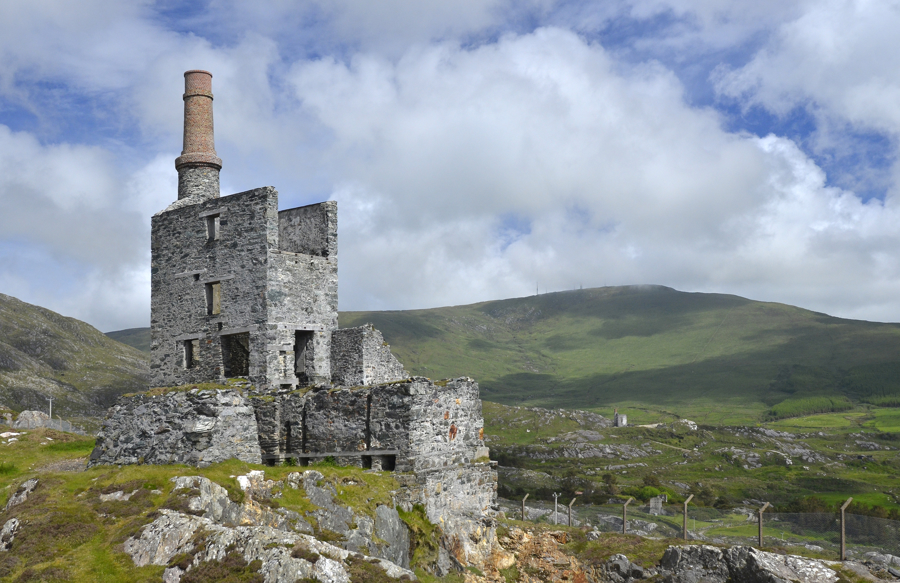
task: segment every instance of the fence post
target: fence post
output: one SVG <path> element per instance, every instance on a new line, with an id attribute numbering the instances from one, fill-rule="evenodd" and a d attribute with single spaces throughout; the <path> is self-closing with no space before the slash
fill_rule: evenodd
<path id="1" fill-rule="evenodd" d="M 622 533 L 626 535 L 627 529 L 627 507 L 630 502 L 634 500 L 631 496 L 624 504 L 623 507 L 623 522 Z"/>
<path id="2" fill-rule="evenodd" d="M 553 493 L 554 501 L 554 525 L 558 525 L 558 497 L 561 495 L 558 493 Z"/>
<path id="3" fill-rule="evenodd" d="M 526 494 L 522 501 L 522 521 L 524 522 L 526 519 L 526 514 L 525 501 L 528 499 L 529 495 L 527 492 Z"/>
<path id="4" fill-rule="evenodd" d="M 845 526 L 845 510 L 853 500 L 850 496 L 840 508 L 841 533 L 840 534 L 840 561 L 846 561 Z"/>
<path id="5" fill-rule="evenodd" d="M 687 527 L 687 509 L 688 505 L 694 496 L 692 493 L 684 502 L 683 519 L 683 536 L 684 540 L 688 540 Z"/>
<path id="6" fill-rule="evenodd" d="M 771 505 L 767 502 L 758 510 L 759 518 L 758 545 L 759 549 L 761 550 L 763 546 L 763 512 Z"/>
<path id="7" fill-rule="evenodd" d="M 571 501 L 568 506 L 568 526 L 571 527 L 572 525 L 572 506 L 577 498 L 578 497 L 574 497 Z"/>

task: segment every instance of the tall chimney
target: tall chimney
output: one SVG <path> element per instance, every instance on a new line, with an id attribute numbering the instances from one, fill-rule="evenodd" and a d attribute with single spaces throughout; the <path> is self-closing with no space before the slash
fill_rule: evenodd
<path id="1" fill-rule="evenodd" d="M 205 199 L 219 197 L 219 174 L 222 164 L 221 159 L 217 157 L 214 145 L 213 115 L 211 83 L 212 73 L 200 70 L 191 70 L 184 73 L 185 80 L 183 152 L 174 162 L 179 175 L 178 188 L 178 199 L 195 196 Z"/>

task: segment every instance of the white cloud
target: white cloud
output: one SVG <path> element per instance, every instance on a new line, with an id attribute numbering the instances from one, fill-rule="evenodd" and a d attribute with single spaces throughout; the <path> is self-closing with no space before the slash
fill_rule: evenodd
<path id="1" fill-rule="evenodd" d="M 280 189 L 283 208 L 331 196 L 340 202 L 341 309 L 424 307 L 530 294 L 538 282 L 543 291 L 606 284 L 662 283 L 689 290 L 725 291 L 847 315 L 900 320 L 900 269 L 895 258 L 897 213 L 893 199 L 864 203 L 851 192 L 826 186 L 825 175 L 797 145 L 783 138 L 728 133 L 717 110 L 687 105 L 682 82 L 659 61 L 632 62 L 570 30 L 593 32 L 623 16 L 641 21 L 671 16 L 671 25 L 629 40 L 650 55 L 673 50 L 683 60 L 757 42 L 765 46 L 746 67 L 721 75 L 720 91 L 780 112 L 811 101 L 838 140 L 841 120 L 896 135 L 896 77 L 890 31 L 896 10 L 868 4 L 639 0 L 593 6 L 536 0 L 523 9 L 505 0 L 472 1 L 455 7 L 395 0 L 383 4 L 345 0 L 337 3 L 281 3 L 253 9 L 223 0 L 181 23 L 197 33 L 170 31 L 153 4 L 86 2 L 76 10 L 63 3 L 4 3 L 0 35 L 0 98 L 26 103 L 49 85 L 61 84 L 61 97 L 102 104 L 94 114 L 124 128 L 116 138 L 66 136 L 55 144 L 0 125 L 0 290 L 112 328 L 146 324 L 148 218 L 175 198 L 174 158 L 180 148 L 182 71 L 200 67 L 214 72 L 217 148 L 223 160 L 223 193 L 272 184 Z M 515 18 L 545 20 L 561 25 L 517 35 Z M 48 100 L 34 102 L 35 114 L 44 120 L 63 114 L 45 111 Z"/>
<path id="2" fill-rule="evenodd" d="M 846 123 L 859 130 L 885 133 L 895 140 L 900 136 L 900 56 L 900 37 L 896 33 L 900 24 L 900 4 L 893 2 L 829 0 L 809 4 L 803 13 L 778 26 L 768 43 L 744 66 L 734 70 L 722 68 L 715 80 L 721 95 L 740 98 L 746 105 L 760 105 L 779 115 L 785 115 L 796 107 L 806 107 L 817 117 L 820 147 L 838 147 Z"/>
<path id="3" fill-rule="evenodd" d="M 893 208 L 863 203 L 851 193 L 825 186 L 824 173 L 789 140 L 726 133 L 715 111 L 691 109 L 684 103 L 680 84 L 669 71 L 651 63 L 623 73 L 606 51 L 560 29 L 544 29 L 530 35 L 505 37 L 495 44 L 465 50 L 450 43 L 408 53 L 397 61 L 361 54 L 347 64 L 328 58 L 296 65 L 292 77 L 300 101 L 331 133 L 333 142 L 322 158 L 344 161 L 337 171 L 349 182 L 333 194 L 341 205 L 342 308 L 425 306 L 531 293 L 537 279 L 549 290 L 601 284 L 660 283 L 711 291 L 754 290 L 758 296 L 843 313 L 865 302 L 855 282 L 869 279 L 895 289 L 900 281 L 884 260 L 885 245 L 892 245 Z M 530 229 L 508 242 L 499 225 L 510 214 L 530 223 Z"/>

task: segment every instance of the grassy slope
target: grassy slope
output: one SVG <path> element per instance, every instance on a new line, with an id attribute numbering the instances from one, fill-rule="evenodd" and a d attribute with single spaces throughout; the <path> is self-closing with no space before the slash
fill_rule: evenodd
<path id="1" fill-rule="evenodd" d="M 134 348 L 149 355 L 151 342 L 150 332 L 149 328 L 132 328 L 122 330 L 104 333 L 109 337 L 116 341 Z"/>
<path id="2" fill-rule="evenodd" d="M 438 378 L 466 375 L 479 379 L 485 400 L 508 404 L 579 408 L 611 413 L 614 406 L 628 407 L 633 420 L 658 420 L 661 412 L 671 411 L 707 424 L 737 424 L 757 420 L 763 411 L 782 401 L 817 395 L 847 395 L 855 399 L 868 395 L 900 393 L 900 326 L 840 319 L 782 304 L 757 302 L 731 295 L 686 293 L 658 286 L 634 286 L 573 291 L 462 306 L 399 312 L 343 312 L 339 318 L 342 328 L 371 322 L 381 330 L 397 356 L 412 373 Z"/>
<path id="3" fill-rule="evenodd" d="M 765 455 L 775 447 L 757 435 L 746 434 L 730 428 L 708 427 L 695 431 L 666 427 L 655 429 L 636 427 L 596 429 L 604 437 L 599 443 L 619 446 L 649 444 L 660 453 L 630 460 L 648 465 L 615 471 L 620 489 L 632 495 L 628 488 L 641 488 L 644 476 L 655 475 L 668 490 L 673 502 L 680 502 L 689 492 L 697 494 L 696 505 L 710 506 L 721 496 L 726 506 L 736 505 L 749 498 L 764 500 L 780 506 L 805 496 L 816 495 L 830 504 L 839 503 L 851 495 L 856 502 L 888 508 L 900 508 L 900 497 L 896 477 L 900 464 L 895 435 L 878 432 L 872 423 L 898 410 L 873 409 L 777 421 L 766 425 L 770 428 L 794 433 L 798 444 L 803 443 L 826 458 L 821 462 L 808 462 L 794 456 L 794 465 L 786 466 L 781 455 Z M 583 490 L 586 496 L 603 490 L 602 479 L 606 465 L 629 463 L 615 458 L 584 459 L 562 458 L 543 461 L 515 454 L 516 446 L 548 445 L 555 447 L 572 442 L 548 441 L 564 433 L 586 428 L 571 420 L 566 412 L 560 412 L 549 422 L 530 422 L 536 415 L 533 411 L 491 403 L 484 403 L 485 433 L 494 459 L 499 459 L 502 464 L 548 473 L 552 478 L 544 484 L 530 476 L 525 482 L 500 480 L 501 495 L 520 498 L 526 492 L 533 492 L 532 498 L 549 499 L 549 492 Z M 745 469 L 742 462 L 733 460 L 721 450 L 734 447 L 761 455 L 762 468 Z M 878 442 L 883 449 L 872 451 L 859 445 L 860 441 Z M 673 485 L 679 483 L 689 485 L 689 491 Z M 701 493 L 700 483 L 707 488 L 705 500 Z"/>
<path id="4" fill-rule="evenodd" d="M 54 412 L 66 418 L 95 415 L 110 405 L 118 394 L 146 389 L 149 370 L 146 355 L 111 339 L 86 323 L 57 314 L 49 310 L 28 304 L 0 293 L 0 403 L 17 410 L 38 408 L 45 411 L 47 404 L 45 396 L 54 396 Z"/>
<path id="5" fill-rule="evenodd" d="M 167 503 L 173 486 L 170 478 L 181 475 L 203 475 L 240 497 L 240 489 L 235 476 L 262 469 L 268 479 L 283 480 L 287 474 L 299 468 L 252 465 L 234 460 L 201 468 L 179 465 L 157 466 L 105 466 L 78 472 L 54 471 L 54 463 L 79 458 L 84 465 L 95 440 L 51 430 L 37 429 L 18 436 L 18 441 L 0 447 L 0 525 L 13 516 L 24 523 L 9 552 L 0 553 L 0 581 L 56 581 L 54 574 L 64 573 L 72 583 L 101 581 L 134 582 L 160 581 L 164 566 L 135 567 L 130 557 L 122 551 L 121 543 L 153 519 L 154 512 Z M 373 517 L 377 504 L 391 504 L 390 491 L 398 487 L 391 474 L 320 465 L 313 468 L 324 474 L 326 480 L 338 485 L 340 503 Z M 39 485 L 27 502 L 8 511 L 2 511 L 10 494 L 22 482 L 33 477 L 39 478 Z M 302 513 L 315 508 L 302 491 L 288 489 L 278 501 L 279 506 Z M 100 502 L 99 494 L 120 490 L 131 491 L 139 488 L 142 493 L 125 502 Z"/>

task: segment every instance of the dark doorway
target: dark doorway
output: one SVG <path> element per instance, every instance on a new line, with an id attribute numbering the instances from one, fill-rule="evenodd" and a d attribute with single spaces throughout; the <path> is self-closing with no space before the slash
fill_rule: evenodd
<path id="1" fill-rule="evenodd" d="M 223 360 L 224 374 L 225 378 L 241 377 L 245 377 L 249 376 L 249 358 L 250 354 L 249 345 L 249 333 L 238 333 L 240 334 L 221 335 L 221 343 Z"/>
<path id="2" fill-rule="evenodd" d="M 309 372 L 311 369 L 313 332 L 309 331 L 297 330 L 295 333 L 295 343 L 294 347 L 295 363 L 295 374 L 300 385 L 304 385 L 310 383 L 310 376 Z"/>

